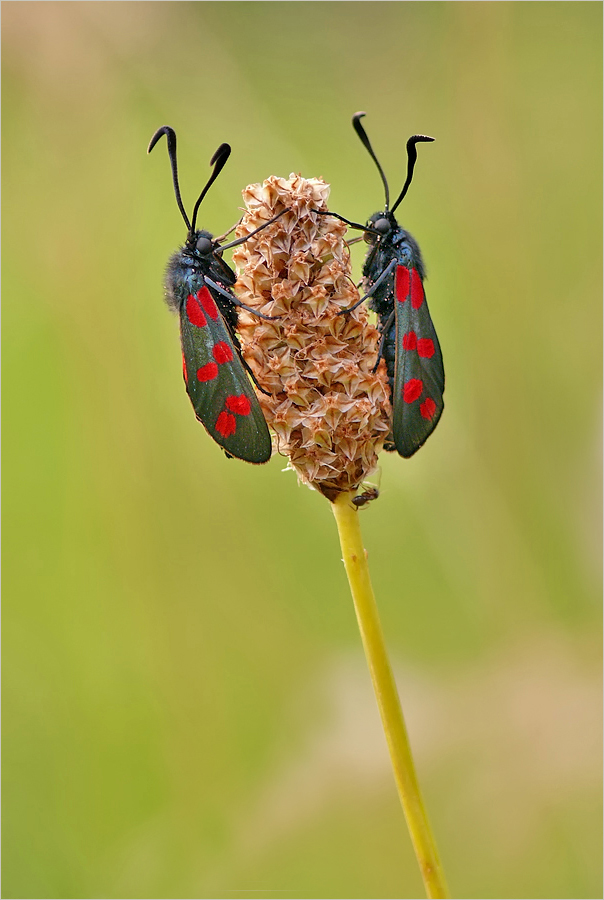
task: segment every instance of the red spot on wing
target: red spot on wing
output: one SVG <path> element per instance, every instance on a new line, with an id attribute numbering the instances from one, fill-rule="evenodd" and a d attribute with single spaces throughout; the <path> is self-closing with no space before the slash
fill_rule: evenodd
<path id="1" fill-rule="evenodd" d="M 398 302 L 403 303 L 408 299 L 409 293 L 409 271 L 406 267 L 398 265 L 396 269 L 395 290 Z"/>
<path id="2" fill-rule="evenodd" d="M 182 356 L 183 376 L 185 383 L 188 383 L 187 371 L 186 364 L 186 360 L 183 352 Z"/>
<path id="3" fill-rule="evenodd" d="M 420 413 L 423 418 L 428 419 L 432 419 L 436 411 L 436 404 L 432 398 L 427 398 L 420 406 Z"/>
<path id="4" fill-rule="evenodd" d="M 207 320 L 200 306 L 197 298 L 192 295 L 189 295 L 186 302 L 186 314 L 189 322 L 198 327 L 203 327 L 207 325 Z"/>
<path id="5" fill-rule="evenodd" d="M 226 400 L 226 406 L 228 410 L 243 416 L 249 415 L 251 411 L 251 404 L 248 398 L 243 394 L 238 396 L 234 395 L 228 396 Z"/>
<path id="6" fill-rule="evenodd" d="M 413 308 L 417 309 L 422 305 L 425 296 L 422 281 L 416 269 L 413 269 L 411 273 L 411 303 Z"/>
<path id="7" fill-rule="evenodd" d="M 235 416 L 228 412 L 222 411 L 218 417 L 216 424 L 216 429 L 225 439 L 235 433 L 236 429 L 236 423 Z"/>
<path id="8" fill-rule="evenodd" d="M 201 382 L 205 382 L 210 381 L 216 378 L 218 374 L 218 367 L 216 363 L 211 362 L 206 364 L 197 370 L 197 379 Z"/>
<path id="9" fill-rule="evenodd" d="M 406 333 L 403 337 L 402 342 L 402 346 L 404 350 L 415 350 L 418 344 L 416 335 L 414 331 L 411 331 Z"/>
<path id="10" fill-rule="evenodd" d="M 410 379 L 405 384 L 403 388 L 402 394 L 404 402 L 408 403 L 412 403 L 420 397 L 423 391 L 423 382 L 419 379 Z"/>
<path id="11" fill-rule="evenodd" d="M 217 319 L 219 314 L 217 306 L 206 285 L 197 292 L 197 297 L 207 315 L 213 320 Z"/>
<path id="12" fill-rule="evenodd" d="M 419 356 L 425 358 L 430 358 L 434 355 L 435 351 L 434 342 L 430 339 L 419 339 L 417 342 L 417 351 Z"/>
<path id="13" fill-rule="evenodd" d="M 229 345 L 225 341 L 221 341 L 214 345 L 212 353 L 216 362 L 220 364 L 230 362 L 233 358 L 233 354 Z"/>

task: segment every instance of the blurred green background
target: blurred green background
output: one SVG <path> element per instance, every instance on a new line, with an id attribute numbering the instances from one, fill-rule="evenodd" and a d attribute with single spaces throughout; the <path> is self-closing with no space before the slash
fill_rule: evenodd
<path id="1" fill-rule="evenodd" d="M 331 208 L 362 221 L 382 204 L 380 178 L 349 124 L 359 108 L 395 193 L 404 181 L 406 137 L 419 131 L 438 140 L 422 149 L 414 183 L 399 216 L 419 241 L 429 267 L 428 294 L 447 370 L 446 412 L 434 436 L 414 459 L 382 458 L 381 498 L 361 514 L 364 536 L 427 802 L 453 894 L 458 897 L 601 897 L 600 759 L 601 105 L 601 3 L 4 2 L 3 6 L 4 418 L 4 897 L 177 897 L 385 898 L 422 896 L 369 682 L 329 505 L 285 472 L 281 457 L 262 468 L 227 460 L 196 422 L 182 384 L 177 324 L 162 303 L 162 274 L 168 256 L 184 238 L 164 148 L 147 158 L 146 145 L 157 126 L 170 123 L 179 135 L 181 184 L 188 209 L 208 176 L 208 160 L 221 141 L 233 143 L 232 158 L 202 207 L 201 223 L 218 235 L 237 220 L 244 185 L 274 175 L 322 176 L 332 184 Z"/>

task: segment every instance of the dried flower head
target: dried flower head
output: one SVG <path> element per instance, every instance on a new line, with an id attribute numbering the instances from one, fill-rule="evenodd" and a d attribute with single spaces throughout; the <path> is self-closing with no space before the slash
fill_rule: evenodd
<path id="1" fill-rule="evenodd" d="M 247 210 L 236 232 L 243 237 L 284 209 L 289 209 L 280 219 L 238 247 L 233 256 L 240 275 L 235 289 L 242 302 L 264 314 L 281 318 L 268 322 L 242 310 L 238 320 L 243 355 L 266 394 L 258 394 L 267 422 L 275 433 L 277 450 L 288 456 L 300 479 L 333 501 L 339 492 L 354 490 L 377 465 L 377 455 L 389 430 L 390 405 L 388 384 L 383 361 L 374 374 L 379 335 L 376 328 L 369 323 L 364 305 L 345 315 L 337 315 L 360 297 L 351 277 L 350 258 L 344 239 L 346 225 L 333 217 L 316 214 L 315 209 L 325 210 L 330 188 L 323 180 L 291 175 L 289 180 L 272 176 L 262 184 L 250 185 L 242 192 Z"/>

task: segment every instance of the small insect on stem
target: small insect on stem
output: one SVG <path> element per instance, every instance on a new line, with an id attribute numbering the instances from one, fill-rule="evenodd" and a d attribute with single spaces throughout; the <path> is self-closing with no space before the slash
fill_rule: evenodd
<path id="1" fill-rule="evenodd" d="M 379 497 L 379 491 L 377 487 L 370 487 L 362 493 L 355 496 L 352 500 L 353 505 L 358 508 L 361 508 Z"/>
<path id="2" fill-rule="evenodd" d="M 381 470 L 379 467 L 371 476 L 372 480 L 366 479 L 362 482 L 359 488 L 359 492 L 351 501 L 354 507 L 360 509 L 365 507 L 380 496 L 379 487 L 381 479 Z"/>

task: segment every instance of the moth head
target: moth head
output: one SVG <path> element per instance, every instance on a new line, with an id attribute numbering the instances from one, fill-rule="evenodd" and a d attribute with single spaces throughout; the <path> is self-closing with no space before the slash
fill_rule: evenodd
<path id="1" fill-rule="evenodd" d="M 203 256 L 206 256 L 212 254 L 214 249 L 214 245 L 211 234 L 206 231 L 198 231 L 195 236 L 195 244 L 194 244 L 196 252 Z"/>
<path id="2" fill-rule="evenodd" d="M 366 242 L 373 243 L 380 238 L 382 239 L 388 236 L 392 230 L 393 226 L 392 217 L 387 211 L 375 213 L 368 221 L 366 226 L 372 230 L 364 232 L 364 238 Z"/>

